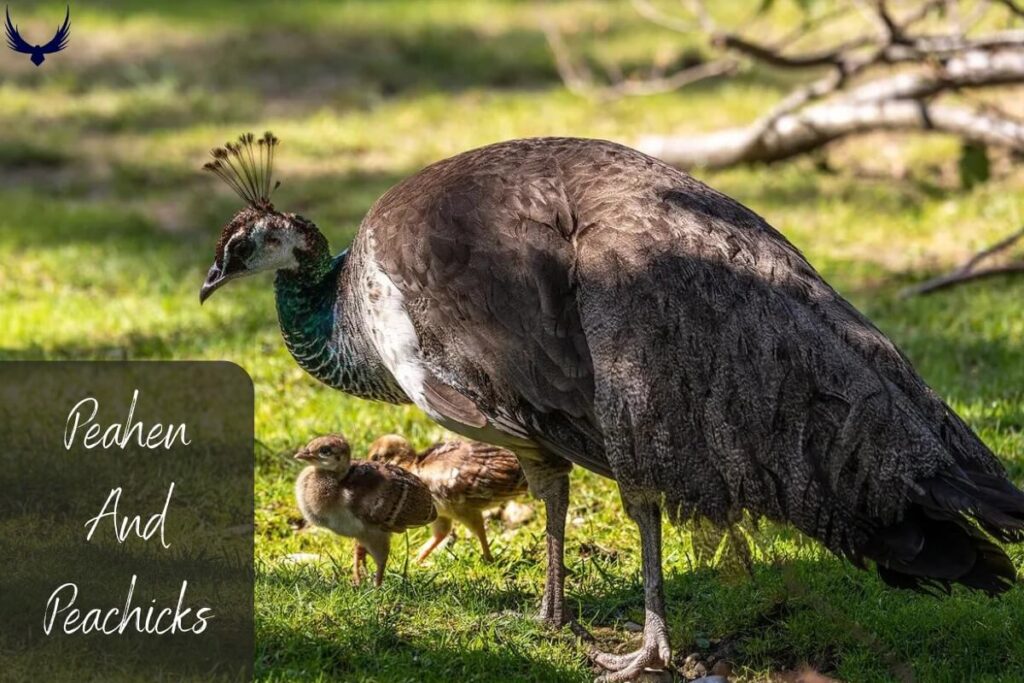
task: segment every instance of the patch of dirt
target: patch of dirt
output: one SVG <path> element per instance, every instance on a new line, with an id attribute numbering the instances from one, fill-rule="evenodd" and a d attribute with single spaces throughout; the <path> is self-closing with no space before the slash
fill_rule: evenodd
<path id="1" fill-rule="evenodd" d="M 744 660 L 744 643 L 757 634 L 784 622 L 793 610 L 793 606 L 788 600 L 780 600 L 771 606 L 755 620 L 745 627 L 724 637 L 709 639 L 699 638 L 677 649 L 674 664 L 682 680 L 692 681 L 719 676 L 729 680 L 734 670 Z M 838 679 L 829 678 L 825 673 L 834 670 L 837 665 L 834 652 L 828 649 L 813 662 L 802 661 L 794 652 L 784 649 L 769 654 L 779 672 L 769 680 L 790 683 L 829 683 Z"/>

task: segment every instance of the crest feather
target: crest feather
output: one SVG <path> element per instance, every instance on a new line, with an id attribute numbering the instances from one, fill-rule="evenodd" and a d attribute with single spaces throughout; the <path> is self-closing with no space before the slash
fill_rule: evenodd
<path id="1" fill-rule="evenodd" d="M 279 181 L 272 185 L 272 176 L 274 151 L 280 140 L 268 130 L 258 139 L 252 132 L 241 134 L 236 142 L 228 142 L 222 147 L 215 148 L 210 152 L 213 160 L 203 165 L 203 169 L 213 173 L 222 179 L 232 190 L 253 207 L 263 209 L 273 209 L 269 196 L 280 185 Z"/>

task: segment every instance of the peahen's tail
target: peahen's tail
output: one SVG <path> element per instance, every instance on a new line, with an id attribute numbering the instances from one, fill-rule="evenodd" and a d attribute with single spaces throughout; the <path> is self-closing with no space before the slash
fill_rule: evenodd
<path id="1" fill-rule="evenodd" d="M 1005 552 L 983 532 L 1003 542 L 1024 540 L 1024 494 L 1003 476 L 959 469 L 953 472 L 944 472 L 917 484 L 917 489 L 911 493 L 912 504 L 901 521 L 877 531 L 859 551 L 865 556 L 875 561 L 880 576 L 889 585 L 929 592 L 934 590 L 949 591 L 952 584 L 957 583 L 995 595 L 1006 591 L 1016 582 L 1016 569 Z"/>

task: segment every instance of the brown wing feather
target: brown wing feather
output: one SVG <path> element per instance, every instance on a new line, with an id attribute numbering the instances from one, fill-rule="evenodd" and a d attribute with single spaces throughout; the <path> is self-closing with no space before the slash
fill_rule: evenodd
<path id="1" fill-rule="evenodd" d="M 515 454 L 506 449 L 479 442 L 461 441 L 451 441 L 434 445 L 418 458 L 416 473 L 438 499 L 447 502 L 458 502 L 481 508 L 511 499 L 526 493 L 527 487 L 526 479 Z"/>
<path id="2" fill-rule="evenodd" d="M 376 256 L 402 293 L 415 326 L 423 356 L 432 374 L 467 398 L 500 429 L 520 437 L 533 438 L 566 457 L 603 474 L 611 475 L 593 413 L 594 372 L 576 304 L 576 286 L 570 275 L 575 259 L 574 234 L 583 229 L 566 194 L 559 161 L 550 155 L 524 153 L 524 148 L 509 145 L 488 155 L 470 153 L 440 162 L 395 187 L 381 198 L 367 216 L 354 250 L 367 249 L 370 238 L 382 246 Z"/>
<path id="3" fill-rule="evenodd" d="M 399 467 L 384 463 L 356 462 L 351 467 L 344 481 L 351 494 L 350 506 L 354 515 L 366 523 L 390 532 L 396 533 L 432 522 L 437 517 L 429 489 L 413 474 Z"/>

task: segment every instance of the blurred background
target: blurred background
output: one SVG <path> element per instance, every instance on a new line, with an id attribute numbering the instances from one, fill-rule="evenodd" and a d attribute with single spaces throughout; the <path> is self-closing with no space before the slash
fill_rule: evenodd
<path id="1" fill-rule="evenodd" d="M 279 339 L 269 276 L 241 282 L 200 308 L 197 297 L 219 230 L 240 204 L 216 179 L 198 171 L 210 148 L 249 130 L 281 137 L 275 205 L 313 219 L 340 252 L 377 196 L 424 165 L 467 149 L 509 138 L 552 135 L 600 137 L 638 146 L 681 166 L 755 210 L 794 242 L 825 277 L 903 347 L 921 373 L 1003 458 L 1018 484 L 1024 477 L 1024 315 L 1023 245 L 1011 239 L 1023 224 L 1024 8 L 1011 0 L 972 1 L 678 0 L 243 2 L 215 0 L 73 2 L 69 46 L 36 67 L 25 53 L 0 51 L 0 359 L 226 359 L 241 364 L 255 380 L 257 397 L 257 673 L 262 680 L 508 680 L 589 680 L 586 647 L 567 633 L 553 638 L 530 620 L 541 585 L 543 512 L 517 524 L 494 519 L 497 565 L 482 566 L 470 542 L 458 542 L 424 569 L 392 568 L 401 574 L 379 593 L 347 586 L 347 543 L 299 530 L 287 455 L 314 433 L 341 429 L 359 449 L 382 432 L 403 432 L 421 447 L 443 434 L 416 410 L 364 403 L 320 387 L 294 364 Z M 1017 590 L 998 603 L 960 593 L 943 602 L 883 590 L 876 581 L 781 530 L 762 546 L 746 578 L 725 578 L 697 550 L 690 530 L 669 529 L 666 563 L 672 635 L 680 678 L 694 678 L 727 660 L 734 680 L 786 680 L 811 669 L 844 680 L 1019 680 L 1024 677 L 1024 600 Z M 606 481 L 576 473 L 568 552 L 572 607 L 604 646 L 630 640 L 643 616 L 635 529 L 623 526 L 617 495 Z M 28 43 L 45 43 L 64 19 L 64 3 L 11 2 L 10 17 Z M 1003 240 L 1003 246 L 976 264 L 971 257 Z M 1002 274 L 972 280 L 991 268 Z"/>

